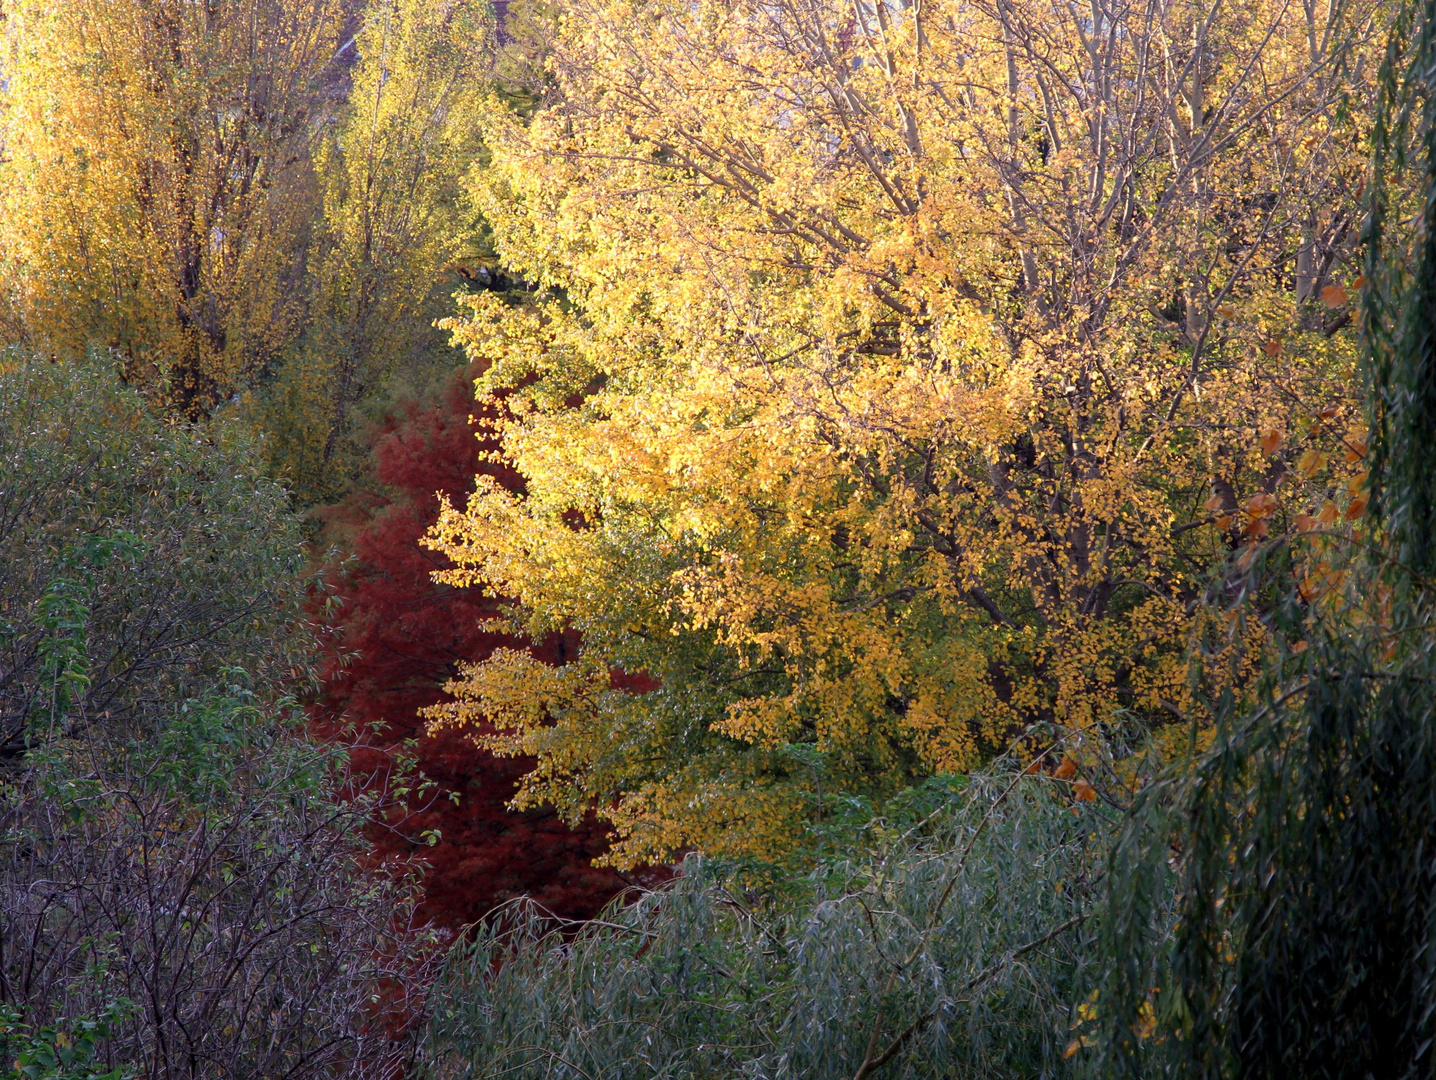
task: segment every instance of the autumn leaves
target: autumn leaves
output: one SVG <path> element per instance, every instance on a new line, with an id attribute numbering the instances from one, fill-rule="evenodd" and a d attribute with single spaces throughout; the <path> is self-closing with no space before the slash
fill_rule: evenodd
<path id="1" fill-rule="evenodd" d="M 1355 340 L 1347 291 L 1365 160 L 1351 105 L 1373 92 L 1355 59 L 1372 46 L 1370 12 L 1250 2 L 1214 10 L 1155 4 L 1107 13 L 1106 32 L 1037 4 L 952 1 L 906 9 L 809 1 L 644 6 L 585 0 L 542 33 L 554 81 L 531 120 L 494 106 L 483 121 L 493 160 L 473 186 L 504 259 L 542 287 L 520 313 L 486 302 L 453 326 L 471 356 L 490 365 L 479 391 L 511 393 L 495 434 L 528 486 L 522 496 L 488 489 L 444 514 L 430 540 L 460 566 L 453 576 L 518 598 L 516 630 L 581 629 L 584 658 L 562 675 L 511 659 L 456 682 L 461 711 L 512 719 L 494 746 L 538 756 L 529 796 L 608 812 L 621 833 L 616 859 L 662 858 L 690 846 L 745 854 L 783 848 L 833 789 L 880 797 L 929 772 L 969 769 L 1021 731 L 1096 729 L 1118 718 L 1150 728 L 1204 714 L 1186 659 L 1189 643 L 1214 628 L 1206 591 L 1233 549 L 1254 554 L 1283 537 L 1296 513 L 1346 529 L 1360 514 Z M 1238 635 L 1207 675 L 1240 687 L 1264 647 L 1260 635 Z M 603 686 L 610 670 L 645 671 L 662 689 L 638 695 Z M 571 703 L 542 718 L 523 705 L 539 697 Z"/>

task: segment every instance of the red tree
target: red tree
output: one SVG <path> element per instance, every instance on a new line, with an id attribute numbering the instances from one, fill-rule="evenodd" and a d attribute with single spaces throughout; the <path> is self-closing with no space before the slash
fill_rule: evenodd
<path id="1" fill-rule="evenodd" d="M 455 926 L 476 920 L 507 898 L 526 894 L 565 918 L 589 917 L 633 880 L 590 863 L 606 846 L 604 830 L 593 820 L 571 829 L 551 811 L 516 812 L 505 807 L 530 760 L 496 758 L 456 731 L 428 734 L 417 711 L 442 699 L 442 687 L 462 661 L 480 660 L 501 645 L 533 648 L 535 655 L 559 662 L 578 645 L 574 635 L 563 635 L 533 646 L 492 629 L 502 601 L 434 583 L 429 575 L 447 562 L 418 543 L 437 514 L 439 491 L 459 502 L 471 491 L 482 447 L 473 427 L 472 372 L 460 373 L 436 403 L 411 402 L 392 415 L 375 434 L 370 481 L 325 515 L 326 538 L 352 556 L 331 582 L 320 621 L 329 629 L 321 669 L 322 692 L 310 711 L 316 731 L 325 737 L 356 739 L 350 763 L 358 782 L 382 786 L 401 773 L 405 755 L 435 785 L 407 812 L 397 807 L 370 827 L 371 839 L 379 859 L 426 862 L 423 914 L 440 924 Z M 516 489 L 518 476 L 486 461 L 481 468 Z M 441 838 L 431 848 L 425 837 L 435 829 Z"/>

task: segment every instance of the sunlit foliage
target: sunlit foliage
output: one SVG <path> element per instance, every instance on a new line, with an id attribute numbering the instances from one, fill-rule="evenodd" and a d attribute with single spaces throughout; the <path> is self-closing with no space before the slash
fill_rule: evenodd
<path id="1" fill-rule="evenodd" d="M 128 0 L 7 1 L 3 137 L 5 153 L 0 175 L 0 254 L 5 260 L 10 331 L 38 349 L 74 359 L 92 348 L 115 349 L 124 357 L 126 377 L 161 403 L 198 416 L 232 394 L 242 378 L 261 368 L 292 335 L 303 311 L 304 242 L 316 205 L 309 150 L 335 81 L 342 13 L 339 0 L 236 0 L 204 5 Z"/>
<path id="2" fill-rule="evenodd" d="M 543 289 L 522 312 L 480 294 L 451 327 L 474 358 L 491 364 L 479 392 L 515 388 L 495 434 L 527 485 L 522 495 L 481 479 L 475 496 L 442 516 L 431 541 L 460 566 L 445 581 L 489 585 L 522 603 L 515 624 L 536 636 L 566 626 L 583 632 L 584 656 L 557 671 L 519 652 L 500 652 L 459 679 L 442 723 L 497 722 L 489 746 L 539 758 L 520 801 L 552 801 L 574 815 L 596 804 L 619 828 L 618 862 L 681 851 L 780 852 L 831 789 L 891 791 L 928 772 L 969 769 L 1035 721 L 1070 727 L 1202 719 L 1206 691 L 1190 681 L 1183 648 L 1210 615 L 1202 582 L 1213 564 L 1295 524 L 1360 512 L 1360 421 L 1350 307 L 1377 9 L 1359 4 L 1107 5 L 1070 9 L 1017 1 L 842 5 L 825 2 L 653 4 L 575 0 L 540 38 L 551 78 L 531 119 L 494 100 L 483 129 L 494 158 L 473 183 L 504 260 Z M 1249 640 L 1207 671 L 1240 684 L 1257 670 Z M 636 697 L 610 687 L 610 670 L 648 671 L 662 688 Z"/>
<path id="3" fill-rule="evenodd" d="M 1255 702 L 1226 701 L 1212 747 L 1144 792 L 1114 854 L 1090 1016 L 1095 1076 L 1418 1077 L 1431 1073 L 1436 986 L 1432 965 L 1436 886 L 1430 854 L 1436 807 L 1436 629 L 1432 625 L 1433 410 L 1436 364 L 1431 328 L 1436 312 L 1436 245 L 1427 226 L 1410 227 L 1413 209 L 1428 215 L 1436 189 L 1432 71 L 1436 53 L 1436 5 L 1404 2 L 1397 10 L 1380 79 L 1362 307 L 1371 436 L 1372 500 L 1349 529 L 1297 543 L 1306 569 L 1325 562 L 1330 588 L 1318 601 L 1306 589 L 1309 575 L 1286 576 L 1283 561 L 1255 568 L 1269 590 L 1285 597 L 1267 613 L 1291 645 L 1268 669 Z M 1166 917 L 1151 901 L 1173 887 L 1178 901 Z"/>
<path id="4" fill-rule="evenodd" d="M 350 46 L 357 55 L 343 108 L 319 139 L 313 157 L 324 204 L 308 260 L 311 293 L 304 332 L 285 353 L 272 382 L 261 386 L 256 395 L 257 422 L 271 437 L 272 466 L 309 502 L 340 496 L 361 466 L 365 404 L 384 401 L 393 381 L 419 389 L 461 360 L 432 323 L 452 311 L 451 294 L 476 272 L 465 263 L 475 254 L 473 217 L 461 199 L 460 182 L 478 153 L 475 103 L 492 34 L 487 6 L 471 0 L 375 0 L 364 7 L 361 27 Z"/>
<path id="5" fill-rule="evenodd" d="M 481 446 L 474 433 L 471 371 L 459 370 L 441 395 L 405 402 L 374 435 L 368 478 L 342 503 L 325 511 L 323 541 L 338 545 L 337 563 L 313 599 L 314 618 L 323 628 L 318 659 L 320 690 L 310 708 L 312 731 L 351 746 L 348 755 L 351 783 L 389 798 L 368 832 L 376 856 L 391 866 L 422 862 L 423 916 L 449 929 L 476 922 L 500 904 L 523 895 L 566 919 L 592 916 L 636 879 L 590 864 L 606 850 L 606 829 L 591 818 L 572 829 L 549 807 L 516 812 L 506 807 L 531 760 L 498 758 L 459 731 L 427 732 L 419 710 L 443 699 L 443 684 L 454 677 L 461 663 L 480 660 L 496 649 L 524 644 L 502 632 L 500 600 L 433 582 L 430 575 L 448 563 L 418 542 L 437 517 L 440 491 L 457 498 L 472 489 L 476 470 L 513 485 L 518 479 L 500 464 L 479 461 Z M 534 656 L 558 664 L 575 648 L 574 635 L 556 635 L 534 648 Z"/>

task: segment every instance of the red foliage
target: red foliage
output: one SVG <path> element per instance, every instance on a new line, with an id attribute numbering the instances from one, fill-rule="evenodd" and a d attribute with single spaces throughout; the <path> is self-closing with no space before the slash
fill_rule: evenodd
<path id="1" fill-rule="evenodd" d="M 442 699 L 442 686 L 461 661 L 482 659 L 496 647 L 528 645 L 491 629 L 501 601 L 431 582 L 430 572 L 447 564 L 417 542 L 437 515 L 439 491 L 459 502 L 471 491 L 481 448 L 472 425 L 472 372 L 459 374 L 437 403 L 410 403 L 375 433 L 371 482 L 325 515 L 327 539 L 355 557 L 333 583 L 328 613 L 321 618 L 331 631 L 321 669 L 323 691 L 311 710 L 315 730 L 326 737 L 360 738 L 350 762 L 360 782 L 385 784 L 405 752 L 416 755 L 418 769 L 438 785 L 422 797 L 420 809 L 394 813 L 371 827 L 371 840 L 380 859 L 426 863 L 423 915 L 451 928 L 476 920 L 505 899 L 526 894 L 564 918 L 587 918 L 633 881 L 615 871 L 592 867 L 591 860 L 606 848 L 604 830 L 593 820 L 571 829 L 551 811 L 515 812 L 505 807 L 530 760 L 494 758 L 461 733 L 427 734 L 417 711 Z M 561 635 L 534 647 L 535 655 L 558 663 L 578 645 L 574 635 Z M 516 489 L 520 479 L 508 469 L 485 462 L 482 468 Z M 430 848 L 423 835 L 437 828 L 441 839 Z"/>

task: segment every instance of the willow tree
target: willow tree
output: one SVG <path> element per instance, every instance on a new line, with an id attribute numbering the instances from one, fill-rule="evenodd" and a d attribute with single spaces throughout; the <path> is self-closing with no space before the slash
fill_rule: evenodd
<path id="1" fill-rule="evenodd" d="M 1436 1036 L 1436 865 L 1431 857 L 1436 801 L 1436 639 L 1431 619 L 1436 572 L 1436 473 L 1429 454 L 1436 428 L 1436 236 L 1428 226 L 1436 199 L 1436 3 L 1403 3 L 1394 14 L 1375 116 L 1362 312 L 1370 425 L 1370 503 L 1348 530 L 1308 536 L 1295 545 L 1298 566 L 1318 566 L 1334 585 L 1319 597 L 1277 574 L 1267 587 L 1287 584 L 1288 655 L 1270 668 L 1256 702 L 1228 702 L 1211 750 L 1146 793 L 1113 860 L 1100 975 L 1087 1011 L 1097 1076 L 1429 1077 Z M 1151 902 L 1163 894 L 1176 897 L 1169 911 Z"/>
<path id="2" fill-rule="evenodd" d="M 584 632 L 585 655 L 558 671 L 508 653 L 470 669 L 442 723 L 486 717 L 508 728 L 491 745 L 540 759 L 523 797 L 608 812 L 623 837 L 615 858 L 659 857 L 686 846 L 761 854 L 782 847 L 834 789 L 883 793 L 928 770 L 962 770 L 1034 723 L 1076 728 L 1201 716 L 1182 647 L 1208 617 L 1201 582 L 1208 567 L 1307 516 L 1325 522 L 1348 511 L 1341 438 L 1360 436 L 1348 294 L 1364 154 L 1357 120 L 1372 100 L 1371 9 L 1360 4 L 1096 2 L 1080 9 L 1019 0 L 886 3 L 574 0 L 544 41 L 551 79 L 531 120 L 494 105 L 485 122 L 494 163 L 476 178 L 476 194 L 507 262 L 547 291 L 519 316 L 481 297 L 453 327 L 474 358 L 491 364 L 480 391 L 512 390 L 498 436 L 528 485 L 523 495 L 487 485 L 440 520 L 433 541 L 459 565 L 449 581 L 486 581 L 523 604 L 516 617 L 530 635 L 569 625 Z M 662 688 L 639 696 L 612 688 L 610 670 L 649 671 Z"/>
<path id="3" fill-rule="evenodd" d="M 474 217 L 462 199 L 461 182 L 479 153 L 474 105 L 491 40 L 489 8 L 473 0 L 376 0 L 366 5 L 352 45 L 357 55 L 344 108 L 315 149 L 316 172 L 323 189 L 323 205 L 309 262 L 311 303 L 306 331 L 287 351 L 274 382 L 260 394 L 260 412 L 272 438 L 274 466 L 311 497 L 332 495 L 355 465 L 359 450 L 350 437 L 355 406 L 385 389 L 391 377 L 408 375 L 422 387 L 426 368 L 451 373 L 458 358 L 432 322 L 451 311 L 450 294 L 479 271 L 465 264 L 473 253 Z"/>
<path id="4" fill-rule="evenodd" d="M 309 165 L 309 143 L 326 112 L 343 19 L 342 0 L 224 0 L 203 5 L 161 0 L 63 0 L 59 3 L 7 0 L 6 84 L 3 92 L 5 159 L 0 172 L 0 249 L 7 267 L 11 332 L 56 355 L 75 356 L 95 347 L 119 352 L 129 382 L 145 387 L 154 398 L 193 415 L 207 411 L 289 340 L 301 311 L 303 253 L 316 195 Z"/>

